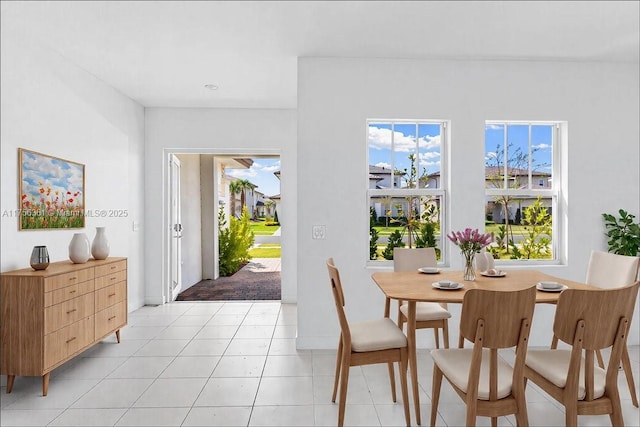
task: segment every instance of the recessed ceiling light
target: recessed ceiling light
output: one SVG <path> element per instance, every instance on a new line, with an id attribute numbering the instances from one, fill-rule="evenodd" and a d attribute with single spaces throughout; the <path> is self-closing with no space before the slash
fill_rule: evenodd
<path id="1" fill-rule="evenodd" d="M 205 84 L 204 87 L 210 90 L 216 90 L 218 89 L 218 85 L 212 84 Z"/>

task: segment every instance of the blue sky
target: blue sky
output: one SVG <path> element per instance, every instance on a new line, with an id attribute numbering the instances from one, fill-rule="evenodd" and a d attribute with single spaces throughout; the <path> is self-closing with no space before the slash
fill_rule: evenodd
<path id="1" fill-rule="evenodd" d="M 74 197 L 77 205 L 82 206 L 83 202 L 84 194 L 82 194 L 83 184 L 83 165 L 39 154 L 34 152 L 22 151 L 22 174 L 21 193 L 27 195 L 29 199 L 39 202 L 41 197 L 40 188 L 49 189 L 51 201 L 57 197 L 62 201 L 68 199 L 67 192 L 78 195 Z"/>
<path id="2" fill-rule="evenodd" d="M 273 173 L 280 170 L 280 158 L 253 158 L 253 165 L 248 169 L 226 169 L 226 174 L 241 179 L 246 179 L 259 187 L 256 190 L 268 197 L 280 194 L 280 181 Z"/>
<path id="3" fill-rule="evenodd" d="M 441 153 L 441 133 L 439 124 L 419 124 L 416 129 L 416 124 L 396 123 L 392 132 L 390 123 L 376 123 L 372 122 L 369 126 L 369 164 L 388 168 L 392 168 L 392 162 L 396 169 L 409 171 L 410 163 L 408 157 L 410 153 L 416 153 L 416 133 L 418 142 L 417 149 L 419 161 L 419 176 L 426 170 L 427 174 L 440 171 Z M 553 126 L 548 124 L 531 126 L 531 143 L 533 164 L 532 169 L 551 173 L 552 134 Z M 505 125 L 488 125 L 485 130 L 485 135 L 479 135 L 479 143 L 485 145 L 485 162 L 495 157 L 496 147 L 504 148 Z M 529 154 L 529 126 L 512 124 L 508 126 L 508 144 L 510 144 L 509 157 L 519 147 L 524 154 Z M 393 136 L 394 151 L 390 148 Z"/>
<path id="4" fill-rule="evenodd" d="M 440 171 L 440 147 L 441 143 L 440 136 L 440 126 L 436 124 L 419 124 L 416 130 L 416 125 L 404 123 L 395 124 L 393 132 L 391 130 L 391 125 L 387 123 L 371 123 L 369 127 L 369 164 L 390 169 L 393 163 L 396 169 L 409 171 L 410 166 L 409 155 L 416 152 L 416 132 L 418 136 L 418 156 L 419 176 L 426 169 L 427 174 Z M 392 153 L 391 146 L 392 137 L 395 150 Z"/>

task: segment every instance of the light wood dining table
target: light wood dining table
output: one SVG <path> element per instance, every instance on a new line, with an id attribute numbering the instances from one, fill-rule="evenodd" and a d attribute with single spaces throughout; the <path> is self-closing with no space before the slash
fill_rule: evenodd
<path id="1" fill-rule="evenodd" d="M 474 281 L 463 281 L 463 271 L 449 270 L 441 270 L 436 274 L 427 274 L 419 272 L 377 272 L 372 274 L 372 278 L 384 294 L 386 299 L 386 315 L 388 315 L 389 300 L 401 300 L 408 303 L 407 324 L 407 331 L 409 366 L 411 372 L 412 386 L 417 423 L 421 424 L 418 382 L 416 344 L 416 302 L 462 303 L 464 295 L 469 289 L 503 290 L 520 290 L 533 286 L 542 281 L 554 281 L 575 289 L 594 289 L 593 286 L 560 278 L 534 270 L 507 270 L 503 277 L 495 277 L 484 276 L 478 273 Z M 561 292 L 550 292 L 537 290 L 536 303 L 556 304 Z M 431 284 L 443 280 L 448 280 L 460 283 L 465 286 L 460 289 L 437 289 Z"/>

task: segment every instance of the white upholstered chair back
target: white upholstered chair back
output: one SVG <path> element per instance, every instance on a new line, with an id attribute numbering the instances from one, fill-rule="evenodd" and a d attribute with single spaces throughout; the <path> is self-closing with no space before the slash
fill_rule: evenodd
<path id="1" fill-rule="evenodd" d="M 632 284 L 637 280 L 640 263 L 640 258 L 638 257 L 621 255 L 598 251 L 592 251 L 588 266 L 586 278 L 586 283 L 595 286 L 602 288 L 616 288 Z"/>
<path id="2" fill-rule="evenodd" d="M 394 271 L 415 271 L 419 268 L 424 267 L 437 267 L 437 259 L 435 249 L 431 247 L 428 248 L 394 248 Z"/>

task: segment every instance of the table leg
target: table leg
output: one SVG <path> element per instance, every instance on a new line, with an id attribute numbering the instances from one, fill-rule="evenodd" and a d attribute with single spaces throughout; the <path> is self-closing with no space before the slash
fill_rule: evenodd
<path id="1" fill-rule="evenodd" d="M 408 301 L 407 332 L 409 364 L 411 373 L 413 394 L 417 424 L 420 425 L 421 421 L 418 380 L 417 367 L 416 340 L 416 301 Z"/>

